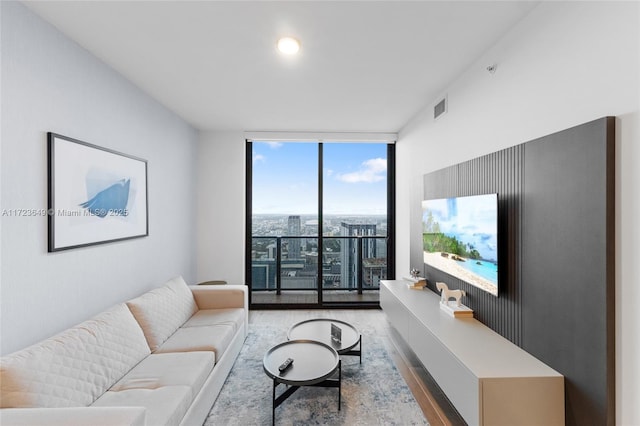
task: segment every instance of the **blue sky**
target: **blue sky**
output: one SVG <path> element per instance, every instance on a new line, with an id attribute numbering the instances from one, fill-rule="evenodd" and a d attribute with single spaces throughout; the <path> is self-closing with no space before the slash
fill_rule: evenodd
<path id="1" fill-rule="evenodd" d="M 317 185 L 318 145 L 314 143 L 291 143 L 253 142 L 253 214 L 317 214 Z M 347 143 L 324 143 L 323 147 L 324 153 L 323 175 L 324 193 L 324 214 L 386 214 L 386 177 L 387 169 L 386 144 Z"/>

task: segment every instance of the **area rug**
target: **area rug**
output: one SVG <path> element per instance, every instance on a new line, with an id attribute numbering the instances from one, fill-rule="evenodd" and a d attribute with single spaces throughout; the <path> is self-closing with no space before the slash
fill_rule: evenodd
<path id="1" fill-rule="evenodd" d="M 428 425 L 423 413 L 386 350 L 383 338 L 376 334 L 376 330 L 364 330 L 360 328 L 363 338 L 363 356 L 361 365 L 357 356 L 342 356 L 342 403 L 340 412 L 337 406 L 338 388 L 302 387 L 275 409 L 275 424 L 281 425 Z M 262 362 L 264 354 L 275 344 L 285 341 L 287 328 L 279 324 L 250 324 L 247 339 L 206 421 L 204 426 L 233 425 L 269 425 L 272 421 L 272 395 L 273 383 L 264 372 Z M 284 385 L 279 385 L 278 394 L 284 390 Z"/>

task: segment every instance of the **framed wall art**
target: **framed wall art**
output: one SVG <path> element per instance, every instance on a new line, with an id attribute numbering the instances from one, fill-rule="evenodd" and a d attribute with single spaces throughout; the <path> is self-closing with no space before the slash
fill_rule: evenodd
<path id="1" fill-rule="evenodd" d="M 48 218 L 49 222 L 48 243 L 48 251 L 51 252 L 147 236 L 148 232 L 147 165 L 145 160 L 57 134 L 48 132 Z"/>

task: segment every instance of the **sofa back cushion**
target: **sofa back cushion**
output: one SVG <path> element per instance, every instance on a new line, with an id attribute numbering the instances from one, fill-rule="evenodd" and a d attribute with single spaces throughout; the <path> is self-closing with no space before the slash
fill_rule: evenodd
<path id="1" fill-rule="evenodd" d="M 0 359 L 0 408 L 69 407 L 90 405 L 150 353 L 143 332 L 124 302 L 82 323 L 48 339 Z"/>
<path id="2" fill-rule="evenodd" d="M 127 302 L 127 304 L 143 331 L 150 349 L 154 351 L 195 313 L 198 309 L 192 293 L 182 277 L 176 277 L 168 282 L 165 286 L 155 289 Z"/>

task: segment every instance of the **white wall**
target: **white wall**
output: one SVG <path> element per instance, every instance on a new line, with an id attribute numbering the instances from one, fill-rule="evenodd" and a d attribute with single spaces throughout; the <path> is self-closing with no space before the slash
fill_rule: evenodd
<path id="1" fill-rule="evenodd" d="M 198 135 L 197 131 L 146 95 L 122 77 L 19 3 L 1 2 L 2 15 L 1 136 L 1 206 L 4 212 L 13 209 L 47 209 L 47 171 L 46 132 L 51 131 L 143 158 L 148 160 L 149 237 L 47 254 L 47 217 L 2 217 L 0 306 L 1 310 L 0 351 L 5 354 L 21 348 L 86 319 L 102 310 L 164 283 L 167 279 L 180 274 L 188 281 L 195 281 L 195 158 Z"/>
<path id="2" fill-rule="evenodd" d="M 397 265 L 399 273 L 421 263 L 420 259 L 411 259 L 411 253 L 421 253 L 420 203 L 422 195 L 422 175 L 433 171 L 605 116 L 617 116 L 616 165 L 616 258 L 616 363 L 617 423 L 623 425 L 640 425 L 640 407 L 637 403 L 640 386 L 640 312 L 637 308 L 640 304 L 640 265 L 637 261 L 637 249 L 640 245 L 639 206 L 640 178 L 637 166 L 640 162 L 639 64 L 640 58 L 640 7 L 638 2 L 549 2 L 540 5 L 442 93 L 448 95 L 449 112 L 434 122 L 431 104 L 402 129 L 397 146 L 397 223 Z M 495 62 L 499 66 L 494 74 L 487 73 L 486 67 Z"/>
<path id="3" fill-rule="evenodd" d="M 202 132 L 198 146 L 197 225 L 198 233 L 197 237 L 198 253 L 197 281 L 218 280 L 225 280 L 233 284 L 245 284 L 244 275 L 245 225 L 245 140 L 242 131 L 229 132 Z"/>

